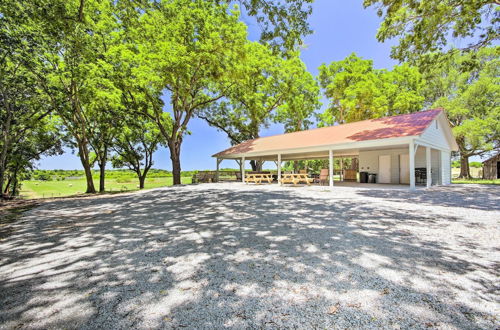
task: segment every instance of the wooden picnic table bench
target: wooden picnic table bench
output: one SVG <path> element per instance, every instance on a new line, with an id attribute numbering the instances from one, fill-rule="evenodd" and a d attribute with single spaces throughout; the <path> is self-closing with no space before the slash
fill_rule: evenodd
<path id="1" fill-rule="evenodd" d="M 307 174 L 301 173 L 299 174 L 283 174 L 282 176 L 281 183 L 283 184 L 287 183 L 291 183 L 295 185 L 301 182 L 305 182 L 308 186 L 309 185 L 315 180 L 313 178 L 309 178 Z"/>
<path id="2" fill-rule="evenodd" d="M 252 173 L 250 174 L 246 174 L 245 177 L 245 182 L 248 183 L 252 182 L 256 184 L 261 184 L 263 180 L 264 181 L 267 181 L 268 183 L 272 183 L 273 179 L 271 174 L 269 173 Z"/>

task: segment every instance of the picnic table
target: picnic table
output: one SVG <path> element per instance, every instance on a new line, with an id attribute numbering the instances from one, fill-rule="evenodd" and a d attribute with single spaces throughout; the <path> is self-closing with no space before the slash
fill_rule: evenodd
<path id="1" fill-rule="evenodd" d="M 253 173 L 249 174 L 246 174 L 245 178 L 245 182 L 248 183 L 252 182 L 256 184 L 261 184 L 263 180 L 264 181 L 267 181 L 268 183 L 272 183 L 273 179 L 271 174 L 269 173 Z"/>
<path id="2" fill-rule="evenodd" d="M 301 182 L 305 182 L 308 186 L 312 183 L 314 179 L 313 178 L 309 178 L 307 174 L 303 173 L 299 174 L 283 174 L 282 177 L 281 182 L 282 184 L 287 183 L 291 183 L 295 185 Z"/>

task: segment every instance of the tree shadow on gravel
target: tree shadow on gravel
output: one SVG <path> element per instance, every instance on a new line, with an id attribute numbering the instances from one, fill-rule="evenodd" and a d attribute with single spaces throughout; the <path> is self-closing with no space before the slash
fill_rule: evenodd
<path id="1" fill-rule="evenodd" d="M 485 300 L 495 299 L 494 285 L 495 271 L 464 254 L 456 253 L 440 240 L 423 240 L 410 229 L 437 224 L 433 216 L 344 200 L 308 199 L 297 195 L 292 191 L 266 191 L 248 188 L 244 191 L 212 189 L 207 184 L 203 190 L 190 188 L 162 189 L 140 194 L 49 203 L 29 213 L 19 222 L 12 224 L 13 235 L 0 241 L 0 327 L 140 328 L 301 327 L 427 327 L 435 325 L 462 327 L 491 326 L 490 316 L 455 298 L 456 291 L 471 289 L 453 279 L 481 272 L 489 275 L 479 279 L 484 288 L 476 294 Z M 475 246 L 463 246 L 461 250 L 473 255 Z M 431 288 L 421 287 L 428 282 Z"/>
<path id="2" fill-rule="evenodd" d="M 403 190 L 363 189 L 356 193 L 362 196 L 378 198 L 390 201 L 415 203 L 415 205 L 432 205 L 448 207 L 454 207 L 474 209 L 490 211 L 500 211 L 500 186 L 496 185 L 484 185 L 478 186 L 467 184 L 460 185 L 456 184 L 449 186 L 438 186 L 427 189 L 419 189 L 415 191 Z"/>

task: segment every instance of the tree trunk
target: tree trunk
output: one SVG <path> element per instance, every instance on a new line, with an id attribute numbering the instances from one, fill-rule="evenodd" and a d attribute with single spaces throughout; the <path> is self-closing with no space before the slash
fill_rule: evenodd
<path id="1" fill-rule="evenodd" d="M 11 183 L 12 177 L 9 177 L 6 183 L 5 182 L 5 186 L 3 190 L 3 194 L 7 196 L 9 195 L 9 188 Z"/>
<path id="2" fill-rule="evenodd" d="M 2 128 L 2 150 L 0 154 L 0 193 L 3 191 L 7 161 L 8 148 L 10 147 L 9 135 L 10 133 L 11 118 L 10 111 L 5 123 Z"/>
<path id="3" fill-rule="evenodd" d="M 106 162 L 104 161 L 99 163 L 100 175 L 99 188 L 99 192 L 101 193 L 105 192 L 105 172 Z"/>
<path id="4" fill-rule="evenodd" d="M 4 182 L 4 173 L 3 169 L 0 169 L 0 192 L 4 191 L 3 190 Z M 0 195 L 0 200 L 2 197 L 2 195 Z"/>
<path id="5" fill-rule="evenodd" d="M 87 163 L 85 164 L 83 164 L 84 170 L 85 173 L 87 186 L 86 193 L 96 193 L 95 187 L 93 181 L 92 175 L 92 171 L 89 164 Z"/>
<path id="6" fill-rule="evenodd" d="M 17 166 L 14 171 L 9 177 L 5 185 L 4 192 L 3 190 L 4 195 L 8 197 L 17 195 L 17 193 L 16 195 L 18 183 L 17 176 L 19 168 Z"/>
<path id="7" fill-rule="evenodd" d="M 468 159 L 470 158 L 461 154 L 460 163 L 461 161 L 460 173 L 459 178 L 466 179 L 471 179 L 469 163 Z"/>
<path id="8" fill-rule="evenodd" d="M 2 198 L 4 187 L 5 176 L 5 172 L 3 164 L 2 165 L 0 160 L 0 199 Z"/>
<path id="9" fill-rule="evenodd" d="M 256 170 L 260 172 L 262 171 L 263 163 L 263 161 L 256 161 Z"/>
<path id="10" fill-rule="evenodd" d="M 80 159 L 85 173 L 87 185 L 86 193 L 96 193 L 95 187 L 93 182 L 91 166 L 89 160 L 89 154 L 86 146 L 82 143 L 78 142 L 79 154 Z"/>
<path id="11" fill-rule="evenodd" d="M 4 147 L 0 156 L 0 192 L 2 192 L 4 187 L 5 175 L 6 162 L 7 152 L 7 148 L 4 144 L 3 148 Z"/>
<path id="12" fill-rule="evenodd" d="M 172 161 L 173 182 L 174 185 L 180 185 L 181 183 L 181 170 L 180 159 L 178 155 L 171 157 Z"/>
<path id="13" fill-rule="evenodd" d="M 140 186 L 140 189 L 144 189 L 145 185 L 145 180 L 147 176 L 147 174 L 150 169 L 152 165 L 152 163 L 150 160 L 144 169 L 141 176 L 140 170 L 138 173 Z M 151 155 L 152 157 L 152 154 Z"/>
<path id="14" fill-rule="evenodd" d="M 252 171 L 261 172 L 262 170 L 263 165 L 263 161 L 258 161 L 252 160 L 251 159 L 250 164 L 252 168 Z"/>
<path id="15" fill-rule="evenodd" d="M 101 193 L 105 192 L 105 174 L 107 158 L 108 153 L 108 149 L 107 145 L 105 145 L 102 152 L 99 166 L 100 170 L 100 175 L 99 192 Z"/>
<path id="16" fill-rule="evenodd" d="M 176 185 L 180 185 L 181 183 L 181 174 L 180 153 L 180 144 L 181 142 L 177 140 L 178 141 L 169 142 L 168 144 L 170 152 L 170 156 L 172 163 L 173 184 Z"/>
<path id="17" fill-rule="evenodd" d="M 14 178 L 12 192 L 11 191 L 11 196 L 18 196 L 19 194 L 18 188 L 19 182 L 17 177 L 17 173 L 16 173 Z"/>
<path id="18" fill-rule="evenodd" d="M 146 175 L 139 175 L 139 189 L 144 189 L 145 183 L 145 181 Z"/>
<path id="19" fill-rule="evenodd" d="M 251 168 L 252 166 L 252 171 L 255 171 L 253 172 L 257 171 L 257 165 L 255 160 L 251 160 L 250 162 Z"/>

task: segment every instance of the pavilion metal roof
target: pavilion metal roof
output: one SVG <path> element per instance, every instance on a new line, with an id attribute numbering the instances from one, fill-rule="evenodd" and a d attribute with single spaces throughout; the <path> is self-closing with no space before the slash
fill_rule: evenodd
<path id="1" fill-rule="evenodd" d="M 249 140 L 229 148 L 213 155 L 213 157 L 224 158 L 230 158 L 237 155 L 271 152 L 277 150 L 282 150 L 303 148 L 341 144 L 352 142 L 369 141 L 392 138 L 418 136 L 421 135 L 434 119 L 445 110 L 438 108 L 429 110 L 395 116 L 366 120 L 345 124 L 288 133 Z"/>

